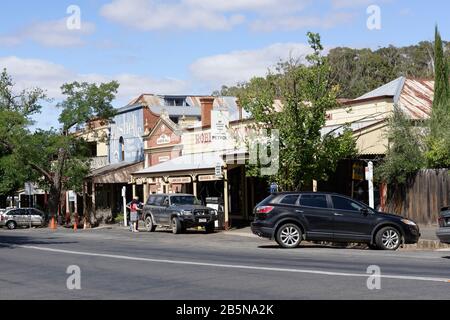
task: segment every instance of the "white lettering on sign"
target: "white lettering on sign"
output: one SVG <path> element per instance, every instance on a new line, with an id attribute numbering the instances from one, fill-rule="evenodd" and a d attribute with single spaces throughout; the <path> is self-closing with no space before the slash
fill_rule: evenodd
<path id="1" fill-rule="evenodd" d="M 199 182 L 215 181 L 222 180 L 218 178 L 214 175 L 206 175 L 204 176 L 199 176 L 198 179 Z"/>
<path id="2" fill-rule="evenodd" d="M 169 178 L 169 183 L 174 184 L 187 184 L 192 182 L 191 178 L 189 177 L 182 177 L 178 178 Z"/>
<path id="3" fill-rule="evenodd" d="M 212 142 L 212 136 L 210 132 L 208 133 L 201 133 L 196 135 L 195 138 L 196 144 L 207 144 Z"/>

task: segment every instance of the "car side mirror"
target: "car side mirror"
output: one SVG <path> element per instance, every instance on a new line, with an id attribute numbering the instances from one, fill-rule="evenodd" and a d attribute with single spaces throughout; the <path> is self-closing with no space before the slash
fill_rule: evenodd
<path id="1" fill-rule="evenodd" d="M 366 208 L 364 208 L 360 210 L 362 215 L 366 216 L 369 215 L 369 210 Z"/>

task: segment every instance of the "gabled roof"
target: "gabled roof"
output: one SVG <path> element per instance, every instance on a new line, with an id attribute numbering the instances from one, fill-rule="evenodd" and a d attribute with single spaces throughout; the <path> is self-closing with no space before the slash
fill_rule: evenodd
<path id="1" fill-rule="evenodd" d="M 133 175 L 154 175 L 171 173 L 176 172 L 194 172 L 198 170 L 214 169 L 218 164 L 224 165 L 224 162 L 220 154 L 215 152 L 210 152 L 208 153 L 200 153 L 184 155 L 180 157 L 146 168 L 137 172 L 133 173 Z"/>
<path id="2" fill-rule="evenodd" d="M 412 119 L 427 119 L 431 114 L 434 96 L 434 81 L 432 80 L 415 79 L 411 78 L 400 77 L 374 90 L 369 92 L 358 98 L 344 103 L 344 105 L 349 105 L 385 98 L 391 98 L 394 104 L 400 108 Z"/>
<path id="3" fill-rule="evenodd" d="M 367 93 L 356 99 L 354 100 L 363 100 L 381 97 L 392 97 L 394 98 L 394 102 L 397 103 L 400 94 L 406 79 L 405 77 L 400 77 L 378 88 Z"/>
<path id="4" fill-rule="evenodd" d="M 171 129 L 174 133 L 178 135 L 180 134 L 179 129 L 177 124 L 175 123 L 169 118 L 163 116 L 162 118 L 161 116 L 151 131 L 147 132 L 146 132 L 144 136 L 149 137 L 153 135 L 155 131 L 159 129 L 161 126 L 161 124 L 164 124 Z"/>

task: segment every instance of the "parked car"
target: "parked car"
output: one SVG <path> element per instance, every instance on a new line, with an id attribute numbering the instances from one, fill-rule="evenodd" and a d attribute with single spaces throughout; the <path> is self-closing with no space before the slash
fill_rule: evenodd
<path id="1" fill-rule="evenodd" d="M 15 229 L 18 227 L 39 226 L 43 226 L 45 223 L 45 215 L 42 211 L 32 208 L 15 208 L 13 209 L 8 209 L 1 213 L 0 214 L 0 227 L 6 227 L 11 230 Z"/>
<path id="2" fill-rule="evenodd" d="M 441 209 L 439 220 L 439 228 L 436 234 L 439 239 L 442 243 L 450 244 L 450 207 L 446 207 Z"/>
<path id="3" fill-rule="evenodd" d="M 150 232 L 154 232 L 158 226 L 163 227 L 170 227 L 175 235 L 184 232 L 187 228 L 196 227 L 205 227 L 207 233 L 212 233 L 215 229 L 215 223 L 218 218 L 216 210 L 200 205 L 199 201 L 194 195 L 184 194 L 161 194 L 157 195 L 150 195 L 148 200 L 143 209 L 143 218 L 145 222 L 146 229 Z"/>
<path id="4" fill-rule="evenodd" d="M 350 243 L 367 243 L 372 249 L 397 250 L 402 243 L 407 244 L 417 243 L 420 236 L 419 228 L 415 222 L 396 215 L 379 212 L 362 203 L 342 195 L 327 193 L 280 193 L 269 196 L 254 209 L 255 220 L 252 224 L 252 232 L 258 236 L 275 240 L 283 248 L 297 248 L 303 240 L 310 241 L 322 241 Z"/>

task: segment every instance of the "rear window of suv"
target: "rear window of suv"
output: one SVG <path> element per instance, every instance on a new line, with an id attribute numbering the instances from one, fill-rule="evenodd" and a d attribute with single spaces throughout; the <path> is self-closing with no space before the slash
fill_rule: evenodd
<path id="1" fill-rule="evenodd" d="M 279 203 L 281 204 L 290 205 L 294 205 L 296 204 L 299 197 L 299 195 L 287 195 L 280 199 Z"/>
<path id="2" fill-rule="evenodd" d="M 314 195 L 310 194 L 312 195 L 301 195 L 300 202 L 300 206 L 312 207 L 315 208 L 328 208 L 328 204 L 326 195 Z"/>

